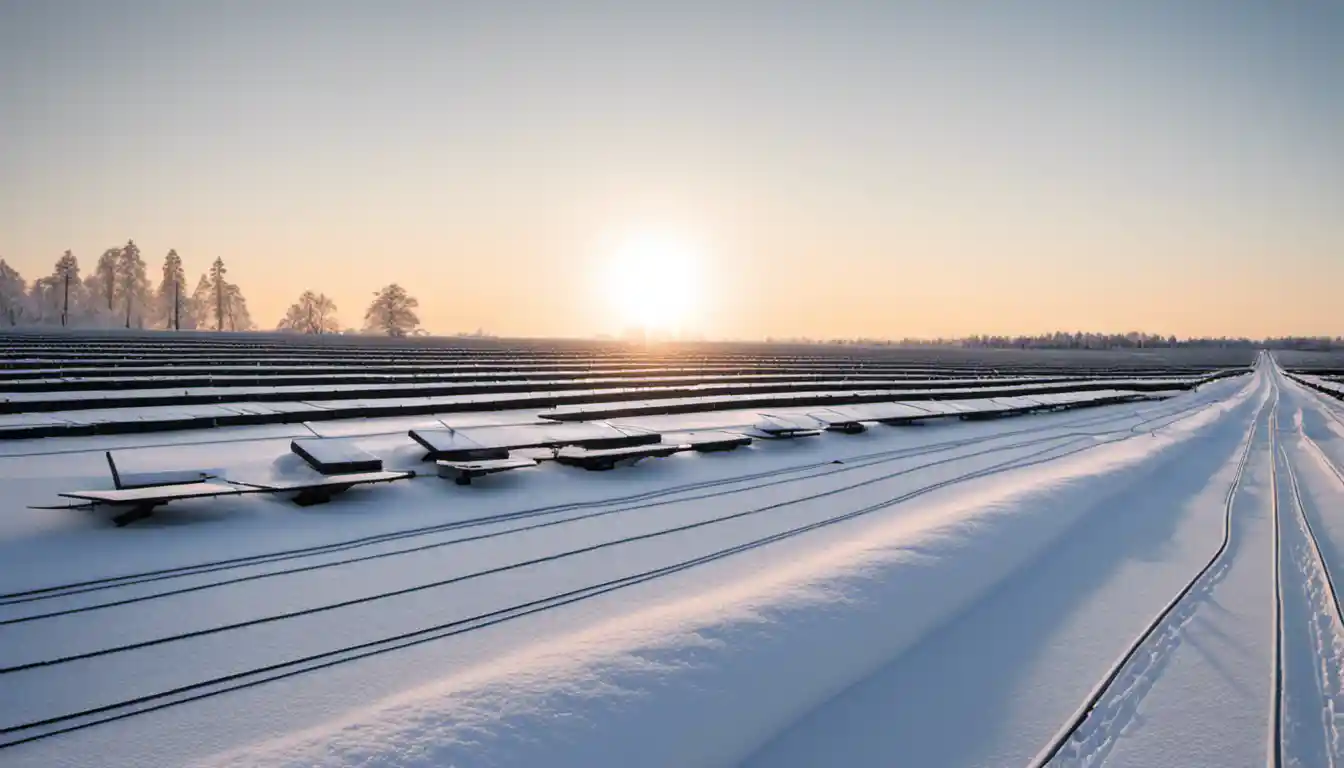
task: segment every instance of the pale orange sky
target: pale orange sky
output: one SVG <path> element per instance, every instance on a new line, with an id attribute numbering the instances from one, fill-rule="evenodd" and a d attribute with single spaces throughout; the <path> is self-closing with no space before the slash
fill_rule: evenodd
<path id="1" fill-rule="evenodd" d="M 171 5 L 83 0 L 56 4 L 9 4 L 0 13 L 0 130 L 10 151 L 0 153 L 0 255 L 32 280 L 71 247 L 87 270 L 103 249 L 136 238 L 154 274 L 169 247 L 182 254 L 192 283 L 216 256 L 223 256 L 260 326 L 274 327 L 288 303 L 309 287 L 335 297 L 343 324 L 358 325 L 372 290 L 395 280 L 419 297 L 423 324 L 435 332 L 581 336 L 620 332 L 629 321 L 606 298 L 605 263 L 622 242 L 652 236 L 700 254 L 698 295 L 682 329 L 712 337 L 887 337 L 1130 329 L 1185 335 L 1344 334 L 1344 108 L 1335 79 L 1344 69 L 1344 12 L 1333 6 L 1214 5 L 1025 3 L 1011 11 L 958 4 L 749 5 L 524 3 L 199 2 Z"/>

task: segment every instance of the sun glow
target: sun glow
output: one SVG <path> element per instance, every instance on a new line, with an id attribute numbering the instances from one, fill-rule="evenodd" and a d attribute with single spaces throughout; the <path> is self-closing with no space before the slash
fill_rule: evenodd
<path id="1" fill-rule="evenodd" d="M 636 327 L 639 331 L 669 334 L 685 330 L 693 322 L 700 295 L 700 255 L 694 248 L 667 238 L 646 235 L 626 241 L 613 252 L 605 268 L 601 288 L 613 313 L 625 329 Z"/>

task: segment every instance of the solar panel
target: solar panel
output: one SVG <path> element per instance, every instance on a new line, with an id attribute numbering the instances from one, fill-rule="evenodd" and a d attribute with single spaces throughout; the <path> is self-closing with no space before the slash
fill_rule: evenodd
<path id="1" fill-rule="evenodd" d="M 343 474 L 361 472 L 376 472 L 382 470 L 383 461 L 348 441 L 316 438 L 292 440 L 291 451 L 302 458 L 314 469 L 325 475 Z"/>
<path id="2" fill-rule="evenodd" d="M 123 505 L 158 504 L 181 499 L 213 497 L 261 492 L 262 489 L 242 487 L 223 483 L 196 482 L 170 485 L 120 489 L 62 492 L 59 496 L 98 503 Z"/>
<path id="3" fill-rule="evenodd" d="M 666 457 L 690 447 L 678 444 L 652 444 L 606 448 L 587 448 L 579 446 L 566 446 L 557 451 L 555 458 L 559 463 L 574 466 L 578 466 L 591 470 L 605 470 L 613 468 L 620 461 L 636 461 L 640 459 L 652 457 Z"/>
<path id="4" fill-rule="evenodd" d="M 408 471 L 370 471 L 372 472 L 350 473 L 320 477 L 309 480 L 290 480 L 274 481 L 263 484 L 247 483 L 248 487 L 273 491 L 298 491 L 328 488 L 348 487 L 353 485 L 392 481 L 414 477 L 416 473 Z"/>
<path id="5" fill-rule="evenodd" d="M 530 458 L 507 458 L 501 459 L 474 461 L 451 461 L 439 460 L 437 464 L 439 476 L 452 479 L 460 485 L 469 485 L 473 478 L 505 471 L 536 466 L 538 462 Z"/>
<path id="6" fill-rule="evenodd" d="M 199 482 L 139 488 L 62 492 L 59 496 L 88 502 L 130 508 L 110 518 L 116 525 L 122 526 L 149 516 L 154 508 L 173 501 L 230 496 L 267 492 L 263 489 L 242 487 L 223 483 Z"/>
<path id="7" fill-rule="evenodd" d="M 121 461 L 121 467 L 111 451 L 106 451 L 105 455 L 112 477 L 114 486 L 119 489 L 149 488 L 197 483 L 214 478 L 222 477 L 225 472 L 221 469 L 192 469 L 174 470 L 126 471 L 124 457 Z"/>
<path id="8" fill-rule="evenodd" d="M 727 451 L 752 443 L 752 437 L 740 433 L 723 430 L 697 430 L 695 431 L 665 433 L 664 437 L 667 442 L 686 445 L 692 450 L 701 452 Z"/>
<path id="9" fill-rule="evenodd" d="M 776 414 L 762 414 L 763 419 L 754 426 L 755 431 L 764 436 L 774 438 L 784 438 L 820 435 L 823 430 L 819 428 L 819 423 L 814 420 L 809 419 L 805 421 Z"/>
<path id="10" fill-rule="evenodd" d="M 295 493 L 291 500 L 300 506 L 307 506 L 329 502 L 333 496 L 344 492 L 357 485 L 396 481 L 415 477 L 415 473 L 408 471 L 377 471 L 371 472 L 338 474 L 307 480 L 285 480 L 263 484 L 247 483 L 248 487 L 264 492 L 279 493 Z"/>

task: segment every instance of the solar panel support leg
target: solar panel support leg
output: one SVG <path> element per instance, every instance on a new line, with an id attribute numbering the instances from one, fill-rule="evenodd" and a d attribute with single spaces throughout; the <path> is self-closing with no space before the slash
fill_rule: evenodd
<path id="1" fill-rule="evenodd" d="M 324 490 L 312 489 L 305 489 L 297 494 L 293 499 L 294 503 L 299 506 L 305 507 L 329 502 L 331 495 Z"/>
<path id="2" fill-rule="evenodd" d="M 131 523 L 151 516 L 155 504 L 139 504 L 120 514 L 113 516 L 111 521 L 118 527 L 123 527 Z"/>
<path id="3" fill-rule="evenodd" d="M 295 504 L 305 507 L 329 502 L 332 497 L 348 490 L 350 486 L 329 486 L 320 488 L 310 488 L 302 490 L 293 498 Z"/>

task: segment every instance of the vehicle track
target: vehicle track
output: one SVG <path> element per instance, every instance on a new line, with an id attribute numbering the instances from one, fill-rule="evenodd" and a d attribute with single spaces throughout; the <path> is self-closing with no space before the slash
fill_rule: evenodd
<path id="1" fill-rule="evenodd" d="M 1136 637 L 1093 689 L 1075 713 L 1045 747 L 1027 764 L 1032 768 L 1041 768 L 1062 757 L 1077 759 L 1092 749 L 1086 741 L 1075 741 L 1075 737 L 1086 723 L 1094 718 L 1102 718 L 1105 724 L 1120 713 L 1103 712 L 1100 706 L 1122 675 L 1139 658 L 1140 652 L 1156 643 L 1160 652 L 1152 653 L 1147 666 L 1163 655 L 1160 651 L 1172 647 L 1178 629 L 1192 617 L 1177 611 L 1197 589 L 1202 593 L 1208 592 L 1226 572 L 1224 558 L 1232 541 L 1234 501 L 1243 481 L 1265 406 L 1263 404 L 1258 411 L 1243 446 L 1224 501 L 1223 534 L 1220 544 L 1213 554 Z M 1277 388 L 1272 408 L 1277 409 Z M 1270 411 L 1272 431 L 1274 410 Z"/>
<path id="2" fill-rule="evenodd" d="M 1047 425 L 917 447 L 893 449 L 852 457 L 839 466 L 831 461 L 818 461 L 767 471 L 651 491 L 618 498 L 560 504 L 402 530 L 319 545 L 155 570 L 0 594 L 0 607 L 15 605 L 182 577 L 335 553 L 388 542 L 457 530 L 598 507 L 632 503 L 638 505 L 612 511 L 626 511 L 748 491 L 866 468 L 879 463 L 922 456 L 1021 435 L 1129 420 L 1139 413 L 1089 417 L 1063 424 Z M 1180 418 L 1225 402 L 1230 396 L 1190 405 L 1140 420 L 1126 428 L 1134 434 L 1168 418 Z M 667 499 L 676 495 L 760 479 L 768 482 L 744 488 L 678 499 Z M 1041 441 L 1062 440 L 1067 437 L 1100 436 L 1110 432 L 1097 433 L 1076 432 L 1057 434 Z M 788 477 L 789 473 L 807 472 L 811 469 L 824 469 L 804 476 Z M 1033 440 L 1000 449 L 1029 448 Z M 4 625 L 32 619 L 21 617 L 0 622 Z M 558 522 L 578 521 L 594 515 L 581 515 Z M 666 499 L 655 503 L 641 504 L 655 499 Z M 770 477 L 786 477 L 769 483 Z M 410 551 L 419 551 L 427 547 L 413 547 Z"/>
<path id="3" fill-rule="evenodd" d="M 1321 697 L 1320 706 L 1324 756 L 1330 766 L 1339 765 L 1344 754 L 1344 682 L 1341 678 L 1339 641 L 1344 635 L 1344 616 L 1330 563 L 1325 556 L 1303 500 L 1299 481 L 1286 450 L 1280 447 L 1291 499 L 1298 513 L 1294 517 L 1306 547 L 1305 557 L 1296 566 L 1302 577 L 1303 590 L 1310 609 L 1308 633 L 1317 664 L 1312 665 L 1316 686 L 1313 692 Z M 1302 759 L 1286 753 L 1284 763 L 1309 765 L 1316 758 Z M 1285 739 L 1284 746 L 1292 746 L 1294 739 Z"/>
<path id="4" fill-rule="evenodd" d="M 1298 511 L 1299 528 L 1308 545 L 1308 564 L 1304 564 L 1303 573 L 1309 601 L 1314 603 L 1311 618 L 1311 639 L 1318 661 L 1316 668 L 1318 692 L 1322 698 L 1321 711 L 1324 740 L 1324 753 L 1320 759 L 1328 760 L 1330 765 L 1344 764 L 1344 667 L 1341 663 L 1344 647 L 1339 639 L 1344 636 L 1344 608 L 1341 604 L 1330 559 L 1326 556 L 1303 500 L 1297 475 L 1285 450 L 1283 456 L 1293 502 Z M 1344 486 L 1344 472 L 1326 453 L 1317 441 L 1307 435 L 1304 423 L 1298 422 L 1297 436 L 1328 472 Z M 1287 376 L 1280 371 L 1280 378 L 1300 392 L 1341 427 L 1344 423 L 1330 399 Z M 1310 764 L 1299 760 L 1288 760 L 1293 764 Z"/>
<path id="5" fill-rule="evenodd" d="M 1278 458 L 1280 451 L 1278 436 L 1279 428 L 1278 415 L 1281 390 L 1277 374 L 1272 374 L 1276 382 L 1275 403 L 1271 412 L 1269 437 L 1271 468 L 1270 496 L 1271 500 L 1274 589 L 1275 600 L 1274 611 L 1275 634 L 1274 639 L 1271 714 L 1271 729 L 1267 746 L 1267 764 L 1273 768 L 1281 768 L 1284 755 L 1284 650 L 1285 638 L 1283 582 L 1282 573 L 1282 523 L 1279 499 Z"/>
<path id="6" fill-rule="evenodd" d="M 798 526 L 664 566 L 461 619 L 227 675 L 84 710 L 0 728 L 0 735 L 13 735 L 58 726 L 0 743 L 2 749 L 230 692 L 476 630 L 657 579 L 701 565 L 880 511 L 939 489 L 1002 472 L 1035 466 L 1135 437 L 1131 435 L 1093 442 L 1058 453 L 1057 447 L 1031 455 L 1010 460 L 919 488 L 888 500 Z M 123 649 L 107 649 L 91 654 L 80 654 L 77 658 L 114 653 Z M 707 521 L 693 525 L 699 527 L 718 521 Z M 164 638 L 153 643 L 172 641 Z"/>
<path id="7" fill-rule="evenodd" d="M 229 585 L 414 553 L 641 509 L 719 497 L 867 468 L 895 460 L 913 458 L 1011 436 L 1000 435 L 957 441 L 919 449 L 902 449 L 892 456 L 890 452 L 869 453 L 870 460 L 851 460 L 833 469 L 801 476 L 787 477 L 745 487 L 671 499 L 666 495 L 683 492 L 686 488 L 670 489 L 645 495 L 661 499 L 544 522 L 512 527 L 498 531 L 328 562 L 247 575 L 88 605 L 0 620 L 1 627 L 137 603 Z M 1055 441 L 1065 446 L 1069 441 L 1090 437 L 1099 437 L 1124 430 L 1093 433 L 1072 432 L 988 449 L 928 463 L 842 487 L 828 493 L 838 493 L 936 466 L 999 452 L 1021 449 Z M 76 590 L 33 596 L 4 603 L 10 605 L 55 597 L 60 597 L 236 568 L 281 561 L 277 559 L 260 562 L 254 561 L 238 564 L 227 564 L 180 573 L 160 574 L 137 580 L 84 586 Z M 565 505 L 560 507 L 526 511 L 493 517 L 484 522 L 499 523 L 573 511 L 577 505 Z M 397 537 L 418 537 L 467 527 L 471 520 Z M 371 542 L 348 545 L 313 553 L 302 553 L 285 559 L 328 554 L 346 549 L 394 540 L 386 538 Z M 776 471 L 732 480 L 698 484 L 696 488 L 776 475 Z M 806 465 L 804 469 L 830 466 L 831 462 Z M 1171 417 L 1166 414 L 1145 421 Z M 789 503 L 805 501 L 816 497 L 807 497 Z"/>

